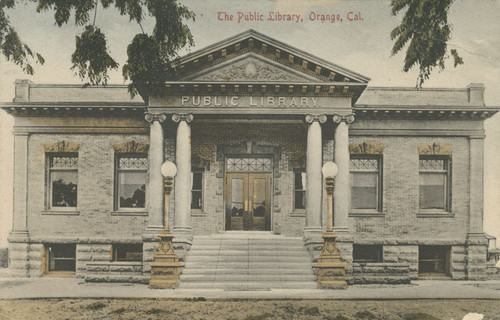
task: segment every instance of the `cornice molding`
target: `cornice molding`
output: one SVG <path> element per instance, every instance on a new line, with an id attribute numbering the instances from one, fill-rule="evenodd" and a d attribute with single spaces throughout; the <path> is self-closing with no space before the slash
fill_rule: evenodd
<path id="1" fill-rule="evenodd" d="M 62 141 L 51 144 L 42 144 L 43 147 L 45 152 L 78 152 L 80 148 L 80 143 L 69 142 L 64 140 L 62 140 Z"/>

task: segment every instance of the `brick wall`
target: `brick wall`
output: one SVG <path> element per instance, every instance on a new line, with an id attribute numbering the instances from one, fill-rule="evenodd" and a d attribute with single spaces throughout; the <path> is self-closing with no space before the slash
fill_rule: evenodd
<path id="1" fill-rule="evenodd" d="M 148 136 L 142 135 L 86 134 L 64 135 L 60 134 L 34 134 L 29 137 L 29 152 L 28 174 L 29 178 L 28 195 L 28 227 L 32 241 L 49 242 L 55 239 L 78 239 L 82 242 L 100 239 L 133 239 L 140 240 L 143 231 L 146 218 L 145 216 L 112 216 L 111 214 L 114 210 L 114 151 L 110 144 L 118 144 L 130 140 L 134 140 L 138 142 L 148 142 Z M 54 216 L 54 210 L 46 210 L 46 174 L 45 170 L 46 158 L 42 144 L 52 144 L 63 140 L 71 142 L 80 143 L 78 170 L 78 201 L 77 208 L 79 215 L 66 215 L 62 212 Z"/>

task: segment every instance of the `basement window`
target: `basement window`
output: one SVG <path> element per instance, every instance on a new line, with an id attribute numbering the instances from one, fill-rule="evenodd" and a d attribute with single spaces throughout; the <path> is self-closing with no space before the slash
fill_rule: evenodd
<path id="1" fill-rule="evenodd" d="M 419 247 L 419 276 L 424 277 L 433 277 L 448 276 L 449 274 L 450 246 L 431 246 L 423 245 Z"/>
<path id="2" fill-rule="evenodd" d="M 143 253 L 143 244 L 115 244 L 112 248 L 112 261 L 137 261 L 141 262 Z"/>
<path id="3" fill-rule="evenodd" d="M 76 266 L 76 244 L 45 244 L 43 252 L 42 259 L 43 274 L 50 275 L 71 275 L 75 272 Z"/>
<path id="4" fill-rule="evenodd" d="M 383 262 L 383 254 L 382 245 L 359 245 L 353 244 L 353 262 L 362 263 L 372 263 Z"/>

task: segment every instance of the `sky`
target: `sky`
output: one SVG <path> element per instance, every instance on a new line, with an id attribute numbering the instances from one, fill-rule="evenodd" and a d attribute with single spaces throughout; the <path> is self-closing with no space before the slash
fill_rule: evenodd
<path id="1" fill-rule="evenodd" d="M 188 23 L 195 42 L 194 47 L 183 51 L 181 55 L 204 47 L 251 28 L 304 51 L 371 78 L 369 86 L 392 86 L 415 87 L 417 71 L 402 72 L 404 54 L 390 55 L 392 44 L 389 33 L 399 22 L 401 16 L 390 16 L 390 0 L 273 0 L 251 0 L 247 1 L 221 0 L 186 0 L 180 1 L 196 13 L 196 21 Z M 450 49 L 457 49 L 465 63 L 453 69 L 453 61 L 448 60 L 444 71 L 434 73 L 423 87 L 443 87 L 462 88 L 473 82 L 485 83 L 485 100 L 487 106 L 500 106 L 500 50 L 500 24 L 497 19 L 500 8 L 500 0 L 455 0 L 451 8 L 449 19 L 453 26 Z M 22 73 L 18 67 L 0 56 L 0 102 L 10 102 L 14 96 L 14 79 L 29 79 L 35 83 L 82 83 L 71 69 L 70 57 L 74 49 L 75 35 L 80 34 L 84 27 L 71 24 L 56 27 L 52 12 L 36 13 L 33 2 L 25 2 L 7 13 L 21 37 L 31 48 L 44 56 L 46 62 L 43 66 L 35 65 L 35 75 L 31 76 Z M 497 160 L 500 156 L 500 114 L 486 120 L 485 159 L 485 231 L 500 239 L 500 169 Z M 0 247 L 6 247 L 8 233 L 11 228 L 12 204 L 12 163 L 13 145 L 11 132 L 14 118 L 0 111 L 0 202 Z M 114 10 L 98 8 L 95 24 L 106 34 L 110 53 L 122 67 L 126 60 L 126 48 L 135 34 L 141 32 L 140 27 Z M 270 15 L 276 17 L 277 13 L 299 15 L 302 21 L 267 21 Z M 111 74 L 110 84 L 124 84 L 120 69 Z M 317 20 L 322 15 L 335 16 L 335 22 Z M 143 25 L 145 31 L 151 31 L 153 21 L 149 18 Z M 244 17 L 263 17 L 262 21 L 258 20 L 244 21 Z M 218 18 L 224 16 L 234 16 L 232 21 Z M 355 14 L 359 20 L 349 21 L 348 17 L 354 18 Z"/>

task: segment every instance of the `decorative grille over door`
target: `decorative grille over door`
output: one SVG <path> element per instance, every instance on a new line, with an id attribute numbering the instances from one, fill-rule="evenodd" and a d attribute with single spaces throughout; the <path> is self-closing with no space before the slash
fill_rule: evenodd
<path id="1" fill-rule="evenodd" d="M 226 158 L 226 171 L 237 172 L 246 172 L 250 171 L 255 172 L 267 172 L 272 171 L 272 162 L 270 158 Z"/>

